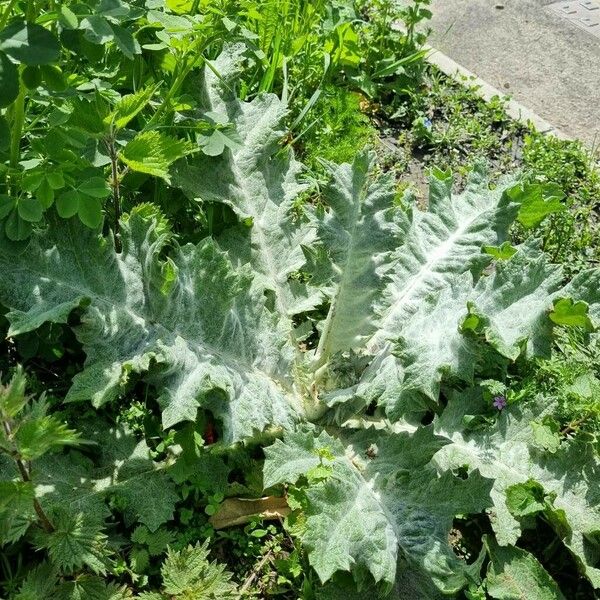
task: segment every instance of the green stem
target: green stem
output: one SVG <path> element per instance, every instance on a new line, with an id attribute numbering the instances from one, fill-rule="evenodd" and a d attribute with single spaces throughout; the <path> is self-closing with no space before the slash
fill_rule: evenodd
<path id="1" fill-rule="evenodd" d="M 26 19 L 28 22 L 32 22 L 35 20 L 36 10 L 35 4 L 35 0 L 28 0 L 27 5 L 26 15 Z"/>
<path id="2" fill-rule="evenodd" d="M 33 502 L 34 509 L 44 529 L 47 533 L 51 533 L 54 531 L 54 527 L 45 513 L 38 500 L 34 497 Z M 14 458 L 23 481 L 27 483 L 31 481 L 30 471 L 18 454 Z M 3 423 L 5 433 L 8 439 L 11 440 L 13 436 L 11 427 L 9 422 L 6 419 Z"/>
<path id="3" fill-rule="evenodd" d="M 178 92 L 194 65 L 194 60 L 189 63 L 186 62 L 165 96 L 161 104 L 148 123 L 146 129 L 153 127 L 160 119 L 165 111 L 171 108 L 171 101 Z"/>
<path id="4" fill-rule="evenodd" d="M 11 127 L 10 162 L 11 170 L 16 170 L 19 164 L 21 148 L 21 141 L 25 120 L 25 102 L 26 90 L 21 83 L 19 95 L 11 107 L 12 120 Z"/>

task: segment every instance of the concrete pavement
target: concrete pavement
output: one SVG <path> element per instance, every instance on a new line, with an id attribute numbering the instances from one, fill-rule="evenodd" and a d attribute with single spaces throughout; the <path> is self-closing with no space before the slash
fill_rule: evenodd
<path id="1" fill-rule="evenodd" d="M 431 7 L 433 14 L 430 44 L 487 82 L 513 98 L 571 137 L 580 138 L 590 146 L 600 146 L 600 38 L 592 34 L 598 21 L 597 30 L 600 36 L 600 0 L 567 0 L 559 5 L 553 0 L 433 0 Z M 585 19 L 576 24 L 573 19 Z"/>

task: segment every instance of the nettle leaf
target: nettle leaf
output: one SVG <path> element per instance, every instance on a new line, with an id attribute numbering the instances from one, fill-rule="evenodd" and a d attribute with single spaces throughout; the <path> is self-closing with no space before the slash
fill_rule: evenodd
<path id="1" fill-rule="evenodd" d="M 44 399 L 42 398 L 28 406 L 28 411 L 25 415 L 21 415 L 21 419 L 14 429 L 14 440 L 20 456 L 25 460 L 30 461 L 40 457 L 50 450 L 56 449 L 66 446 L 76 446 L 79 442 L 80 435 L 63 423 L 53 415 L 47 414 L 48 406 Z"/>
<path id="2" fill-rule="evenodd" d="M 0 546 L 14 542 L 18 540 L 25 535 L 31 524 L 36 518 L 33 505 L 33 500 L 35 496 L 35 492 L 33 486 L 30 482 L 14 481 L 0 481 Z"/>
<path id="3" fill-rule="evenodd" d="M 169 168 L 171 164 L 193 151 L 193 147 L 189 142 L 170 137 L 157 131 L 153 130 L 139 133 L 133 140 L 131 140 L 119 154 L 120 159 L 133 170 L 161 178 L 170 183 Z"/>
<path id="4" fill-rule="evenodd" d="M 148 104 L 159 86 L 150 86 L 145 88 L 140 89 L 136 93 L 123 96 L 115 106 L 109 115 L 103 119 L 106 125 L 111 125 L 116 129 L 122 129 L 144 109 Z"/>
<path id="5" fill-rule="evenodd" d="M 82 423 L 82 431 L 85 438 L 96 443 L 91 451 L 92 458 L 73 451 L 68 455 L 46 455 L 32 462 L 31 477 L 36 495 L 45 511 L 51 515 L 58 511 L 66 520 L 74 519 L 80 514 L 86 518 L 82 526 L 99 529 L 110 514 L 107 500 L 114 499 L 128 524 L 142 523 L 151 531 L 155 531 L 164 523 L 173 518 L 175 505 L 178 499 L 173 483 L 166 473 L 164 464 L 153 462 L 150 450 L 144 441 L 139 441 L 123 427 L 112 427 L 102 420 L 97 420 L 93 423 Z M 3 480 L 19 480 L 19 475 L 13 462 L 8 458 L 0 457 L 0 472 Z M 35 520 L 34 512 L 30 517 L 30 523 Z"/>
<path id="6" fill-rule="evenodd" d="M 276 315 L 266 311 L 264 296 L 253 290 L 247 269 L 236 270 L 212 240 L 176 248 L 168 260 L 161 256 L 170 236 L 153 209 L 141 204 L 122 225 L 123 253 L 117 254 L 111 244 L 93 232 L 79 227 L 76 221 L 51 220 L 48 230 L 34 236 L 22 254 L 1 253 L 0 270 L 3 274 L 0 293 L 4 303 L 12 309 L 8 316 L 12 324 L 9 336 L 32 331 L 47 321 L 64 322 L 75 307 L 87 307 L 76 333 L 87 355 L 85 370 L 76 376 L 66 401 L 91 401 L 96 408 L 120 396 L 131 373 L 145 374 L 159 388 L 165 428 L 186 420 L 195 420 L 199 405 L 209 409 L 223 422 L 225 440 L 229 442 L 243 439 L 272 426 L 288 427 L 295 421 L 297 398 L 290 379 L 296 350 L 288 343 Z"/>
<path id="7" fill-rule="evenodd" d="M 35 539 L 35 544 L 38 549 L 45 549 L 53 563 L 63 571 L 69 573 L 86 566 L 96 573 L 106 573 L 108 552 L 106 535 L 101 532 L 97 524 L 87 524 L 84 513 L 70 514 L 65 511 L 58 511 L 53 516 L 54 532 L 38 532 Z"/>
<path id="8" fill-rule="evenodd" d="M 232 574 L 226 571 L 224 566 L 208 560 L 208 539 L 201 545 L 189 546 L 179 551 L 169 549 L 161 570 L 164 592 L 171 597 L 178 596 L 194 598 L 198 600 L 234 600 L 240 597 L 235 584 L 231 582 Z"/>
<path id="9" fill-rule="evenodd" d="M 447 472 L 438 477 L 429 462 L 431 458 L 447 441 L 433 435 L 432 428 L 421 428 L 413 435 L 366 432 L 352 436 L 345 451 L 340 442 L 323 433 L 316 437 L 308 431 L 291 434 L 266 450 L 265 485 L 297 481 L 302 469 L 311 470 L 322 463 L 331 473 L 323 482 L 309 484 L 307 491 L 306 528 L 303 538 L 311 563 L 324 583 L 337 571 L 358 567 L 370 571 L 375 581 L 394 584 L 399 556 L 406 560 L 414 571 L 426 573 L 440 588 L 448 593 L 458 591 L 465 583 L 468 569 L 455 555 L 448 542 L 448 535 L 455 515 L 482 511 L 489 503 L 488 495 L 492 483 L 474 472 L 466 479 L 461 479 Z"/>
<path id="10" fill-rule="evenodd" d="M 467 433 L 464 428 L 462 415 L 484 413 L 487 409 L 477 389 L 467 394 L 455 394 L 436 425 L 436 432 L 452 441 L 436 454 L 434 460 L 441 470 L 466 467 L 480 473 L 494 483 L 491 495 L 494 506 L 491 517 L 497 540 L 503 546 L 516 543 L 521 530 L 518 518 L 522 511 L 515 511 L 515 485 L 536 482 L 542 487 L 545 495 L 544 510 L 552 509 L 548 519 L 555 527 L 559 536 L 573 554 L 581 569 L 597 588 L 600 584 L 600 570 L 596 566 L 600 557 L 600 546 L 595 539 L 600 527 L 600 463 L 591 446 L 577 441 L 563 441 L 555 453 L 546 453 L 535 447 L 534 422 L 542 422 L 545 414 L 551 414 L 553 406 L 542 398 L 530 402 L 526 407 L 510 406 L 499 415 L 497 425 L 491 428 Z"/>
<path id="11" fill-rule="evenodd" d="M 47 600 L 131 600 L 131 594 L 124 588 L 112 583 L 108 583 L 99 577 L 88 575 L 79 575 L 76 580 L 63 582 L 53 591 L 53 595 L 49 596 Z"/>
<path id="12" fill-rule="evenodd" d="M 52 598 L 58 578 L 58 571 L 56 567 L 47 562 L 43 562 L 29 571 L 22 584 L 18 594 L 17 593 L 13 600 L 45 600 Z"/>
<path id="13" fill-rule="evenodd" d="M 263 94 L 248 102 L 238 100 L 233 90 L 235 75 L 243 66 L 245 46 L 233 45 L 213 64 L 218 77 L 209 69 L 205 69 L 202 93 L 204 115 L 207 111 L 226 115 L 238 134 L 241 143 L 235 147 L 227 147 L 219 157 L 201 156 L 175 165 L 173 180 L 190 199 L 227 204 L 241 220 L 238 226 L 225 232 L 218 240 L 237 264 L 250 263 L 254 277 L 254 286 L 262 291 L 267 290 L 273 294 L 277 312 L 290 317 L 315 307 L 321 300 L 322 295 L 299 282 L 290 282 L 291 277 L 303 268 L 307 262 L 302 247 L 309 245 L 314 238 L 314 230 L 294 212 L 294 203 L 306 188 L 298 180 L 302 167 L 290 150 L 281 148 L 280 142 L 286 131 L 284 122 L 287 110 L 285 104 L 274 94 Z"/>

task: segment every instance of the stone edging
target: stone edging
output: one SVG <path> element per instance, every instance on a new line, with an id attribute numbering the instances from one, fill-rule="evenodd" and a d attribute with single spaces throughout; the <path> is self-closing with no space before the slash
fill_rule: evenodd
<path id="1" fill-rule="evenodd" d="M 488 102 L 496 96 L 506 100 L 505 110 L 509 117 L 525 125 L 531 124 L 541 133 L 551 135 L 564 140 L 573 140 L 574 138 L 568 135 L 516 100 L 512 99 L 502 92 L 439 50 L 426 44 L 422 47 L 427 53 L 425 59 L 431 64 L 435 66 L 443 73 L 462 85 L 466 84 L 464 78 L 469 80 L 477 87 L 472 91 Z M 405 31 L 403 24 L 399 22 L 392 23 L 392 28 L 401 31 Z"/>
<path id="2" fill-rule="evenodd" d="M 502 92 L 440 51 L 426 44 L 423 49 L 427 51 L 426 60 L 448 76 L 464 85 L 464 77 L 469 80 L 478 88 L 473 91 L 487 102 L 495 96 L 506 99 L 505 112 L 513 119 L 526 125 L 530 123 L 541 133 L 552 135 L 563 140 L 572 140 L 573 138 L 562 131 L 516 100 L 506 97 L 506 93 Z"/>

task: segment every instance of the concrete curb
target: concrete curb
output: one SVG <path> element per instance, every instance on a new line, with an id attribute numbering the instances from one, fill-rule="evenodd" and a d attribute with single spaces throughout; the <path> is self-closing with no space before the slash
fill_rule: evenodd
<path id="1" fill-rule="evenodd" d="M 551 135 L 564 140 L 572 140 L 574 139 L 519 102 L 507 97 L 506 93 L 499 90 L 440 51 L 426 44 L 424 48 L 427 52 L 426 60 L 445 74 L 464 86 L 464 78 L 468 79 L 472 84 L 476 86 L 475 93 L 488 102 L 495 96 L 505 98 L 507 102 L 505 109 L 508 115 L 513 119 L 525 125 L 531 124 L 541 133 Z"/>
<path id="2" fill-rule="evenodd" d="M 509 117 L 527 126 L 531 124 L 541 133 L 554 136 L 564 140 L 575 140 L 572 136 L 568 135 L 519 102 L 510 98 L 503 92 L 493 86 L 439 50 L 426 44 L 422 47 L 427 53 L 425 60 L 435 66 L 443 73 L 462 85 L 466 85 L 464 79 L 468 78 L 475 87 L 474 92 L 488 102 L 495 96 L 506 99 L 505 110 Z M 405 31 L 404 26 L 401 22 L 392 23 L 392 28 L 401 31 Z"/>

